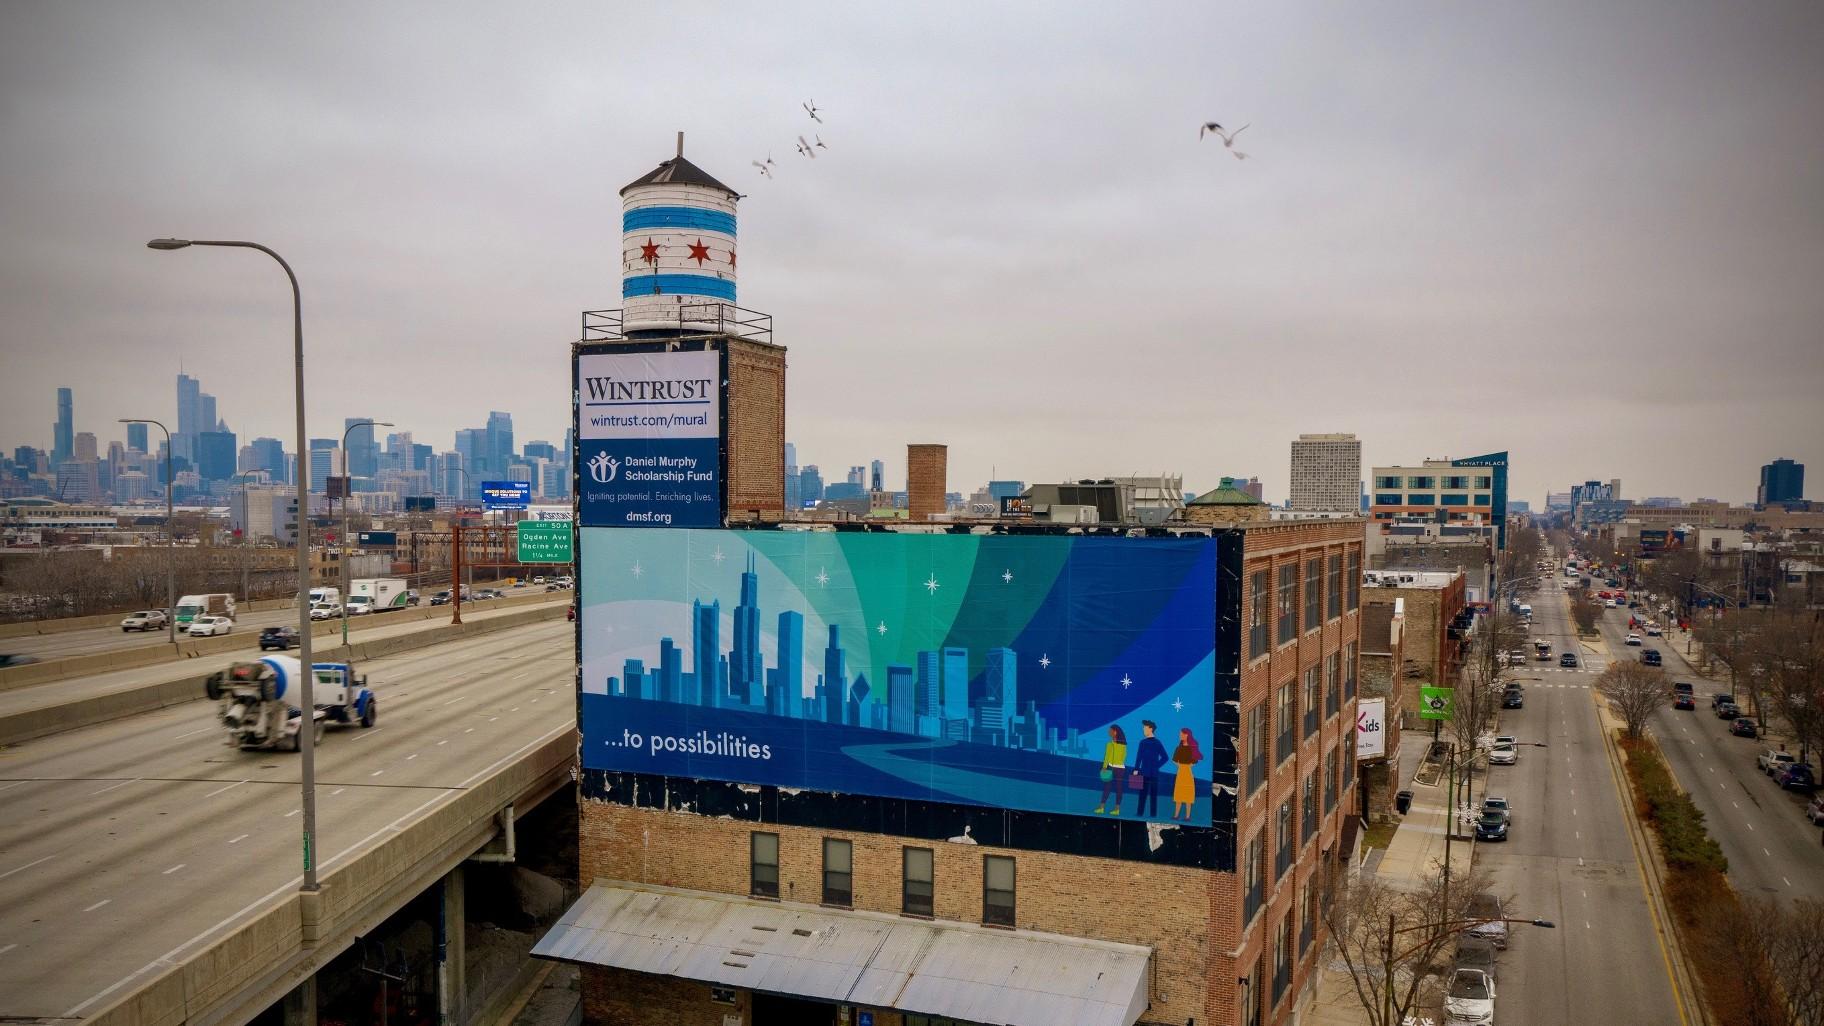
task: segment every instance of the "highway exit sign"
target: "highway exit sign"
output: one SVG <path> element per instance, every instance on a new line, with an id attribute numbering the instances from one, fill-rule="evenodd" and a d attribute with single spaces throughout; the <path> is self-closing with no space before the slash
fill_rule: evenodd
<path id="1" fill-rule="evenodd" d="M 567 564 L 574 561 L 573 535 L 573 522 L 544 522 L 527 520 L 517 524 L 517 561 L 523 563 L 548 563 Z"/>

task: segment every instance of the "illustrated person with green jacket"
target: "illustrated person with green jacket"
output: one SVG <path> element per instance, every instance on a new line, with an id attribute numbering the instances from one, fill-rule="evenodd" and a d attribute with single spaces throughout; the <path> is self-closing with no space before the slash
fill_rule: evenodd
<path id="1" fill-rule="evenodd" d="M 1125 763 L 1127 751 L 1125 734 L 1119 725 L 1112 725 L 1108 728 L 1109 738 L 1099 772 L 1102 783 L 1101 801 L 1094 813 L 1104 813 L 1106 808 L 1111 815 L 1120 816 L 1120 807 L 1125 795 L 1126 777 Z M 1112 809 L 1108 809 L 1111 793 L 1114 799 Z"/>

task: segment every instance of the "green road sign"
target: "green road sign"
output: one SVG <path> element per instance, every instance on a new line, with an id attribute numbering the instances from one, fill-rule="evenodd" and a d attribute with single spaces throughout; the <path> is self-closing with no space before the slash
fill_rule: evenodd
<path id="1" fill-rule="evenodd" d="M 553 522 L 523 521 L 518 524 L 517 535 L 517 560 L 522 563 L 549 563 L 566 564 L 574 561 L 573 533 L 573 523 L 561 521 Z"/>
<path id="2" fill-rule="evenodd" d="M 1419 714 L 1421 719 L 1448 720 L 1452 715 L 1454 700 L 1454 688 L 1420 686 Z"/>

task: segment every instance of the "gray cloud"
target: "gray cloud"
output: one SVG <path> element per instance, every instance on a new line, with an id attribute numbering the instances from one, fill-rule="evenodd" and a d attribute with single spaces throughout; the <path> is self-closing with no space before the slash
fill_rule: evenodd
<path id="1" fill-rule="evenodd" d="M 1622 476 L 1630 494 L 1748 496 L 1758 464 L 1779 454 L 1824 467 L 1824 298 L 1816 282 L 1824 253 L 1824 14 L 1813 5 L 1563 4 L 1490 9 L 1441 4 L 1220 12 L 1198 5 L 1072 10 L 1053 5 L 653 8 L 17 4 L 0 11 L 0 327 L 6 354 L 0 440 L 48 445 L 55 385 L 77 388 L 78 428 L 117 438 L 114 417 L 170 414 L 179 359 L 220 397 L 221 413 L 240 434 L 290 436 L 288 313 L 279 272 L 248 253 L 144 251 L 155 234 L 258 238 L 288 255 L 305 285 L 314 434 L 332 435 L 345 415 L 381 415 L 440 447 L 495 408 L 513 411 L 520 439 L 562 437 L 569 343 L 582 309 L 618 306 L 618 188 L 668 155 L 678 128 L 693 159 L 742 190 L 742 303 L 771 312 L 791 353 L 790 436 L 826 471 L 884 456 L 896 477 L 909 439 L 951 443 L 953 489 L 986 479 L 1179 470 L 1198 488 L 1225 473 L 1258 473 L 1283 495 L 1289 439 L 1299 431 L 1356 430 L 1372 463 L 1512 449 L 1516 494 L 1534 500 L 1575 478 Z M 829 152 L 813 166 L 791 152 L 807 95 L 827 108 Z M 1194 134 L 1210 116 L 1249 128 L 1244 164 Z M 771 149 L 782 173 L 765 182 L 746 163 Z"/>

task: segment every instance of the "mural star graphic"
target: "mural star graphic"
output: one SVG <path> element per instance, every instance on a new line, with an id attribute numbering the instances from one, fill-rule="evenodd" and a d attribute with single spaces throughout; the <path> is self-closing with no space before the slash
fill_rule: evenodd
<path id="1" fill-rule="evenodd" d="M 1181 699 L 1175 698 L 1172 704 L 1172 706 L 1175 712 L 1181 712 L 1183 708 L 1183 703 Z"/>
<path id="2" fill-rule="evenodd" d="M 813 578 L 821 587 L 826 587 L 830 578 L 825 569 L 820 566 L 819 573 Z"/>
<path id="3" fill-rule="evenodd" d="M 1048 669 L 1052 662 L 1049 658 L 1048 654 L 1042 654 L 1041 658 L 1039 661 L 1041 668 Z"/>
<path id="4" fill-rule="evenodd" d="M 689 252 L 687 258 L 696 260 L 700 266 L 709 259 L 709 253 L 707 247 L 700 238 L 693 244 L 687 244 Z"/>
<path id="5" fill-rule="evenodd" d="M 650 265 L 656 265 L 658 257 L 659 246 L 649 237 L 645 244 L 640 247 L 641 251 L 641 260 Z"/>
<path id="6" fill-rule="evenodd" d="M 719 564 L 726 559 L 725 553 L 718 547 L 712 555 L 712 559 Z"/>
<path id="7" fill-rule="evenodd" d="M 936 590 L 941 586 L 932 573 L 924 584 L 927 589 L 928 593 L 934 595 Z"/>
<path id="8" fill-rule="evenodd" d="M 1125 690 L 1129 688 L 1133 682 L 1131 676 L 1124 673 L 1123 677 L 1119 682 Z"/>
<path id="9" fill-rule="evenodd" d="M 881 635 L 884 635 L 889 631 L 883 620 L 881 621 L 876 628 L 877 632 Z"/>
<path id="10" fill-rule="evenodd" d="M 736 253 L 735 248 L 731 246 L 730 250 L 728 252 L 728 261 L 732 270 L 736 268 Z"/>
<path id="11" fill-rule="evenodd" d="M 631 574 L 637 578 L 642 577 L 645 572 L 640 562 L 636 561 L 630 568 Z"/>
<path id="12" fill-rule="evenodd" d="M 1013 579 L 1013 575 L 1010 569 L 1004 570 L 1004 572 L 1001 579 L 1006 583 L 1011 583 Z"/>

